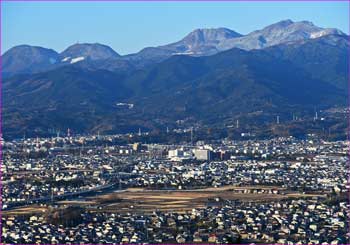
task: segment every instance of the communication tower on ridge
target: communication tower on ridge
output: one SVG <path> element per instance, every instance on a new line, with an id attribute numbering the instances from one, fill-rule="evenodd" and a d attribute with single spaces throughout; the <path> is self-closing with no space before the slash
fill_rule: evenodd
<path id="1" fill-rule="evenodd" d="M 141 136 L 142 135 L 141 130 L 139 127 L 138 136 Z"/>

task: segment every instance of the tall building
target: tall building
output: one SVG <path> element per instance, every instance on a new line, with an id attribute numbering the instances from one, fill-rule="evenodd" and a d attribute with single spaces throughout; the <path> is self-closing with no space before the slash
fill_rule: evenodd
<path id="1" fill-rule="evenodd" d="M 141 143 L 134 143 L 132 148 L 133 148 L 134 151 L 139 152 L 141 149 Z"/>
<path id="2" fill-rule="evenodd" d="M 210 161 L 212 158 L 212 152 L 210 150 L 204 149 L 194 149 L 193 151 L 194 155 L 197 160 L 203 160 Z"/>
<path id="3" fill-rule="evenodd" d="M 168 156 L 169 158 L 178 157 L 183 157 L 184 155 L 184 151 L 179 149 L 174 149 L 176 150 L 169 150 L 168 152 Z"/>

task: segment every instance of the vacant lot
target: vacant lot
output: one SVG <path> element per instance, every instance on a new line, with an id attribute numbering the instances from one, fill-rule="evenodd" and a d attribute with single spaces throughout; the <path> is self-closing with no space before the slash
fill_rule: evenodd
<path id="1" fill-rule="evenodd" d="M 91 211 L 98 212 L 109 212 L 122 213 L 126 212 L 137 213 L 149 213 L 157 210 L 162 211 L 173 211 L 182 213 L 193 209 L 204 208 L 208 205 L 216 206 L 222 204 L 222 200 L 234 200 L 250 202 L 258 202 L 262 201 L 266 202 L 290 198 L 301 198 L 324 197 L 323 195 L 308 194 L 304 194 L 288 191 L 288 195 L 284 193 L 285 189 L 280 187 L 260 186 L 236 187 L 238 186 L 223 186 L 225 187 L 212 188 L 214 187 L 192 190 L 149 190 L 141 188 L 130 188 L 120 192 L 114 192 L 106 194 L 99 194 L 95 196 L 91 196 L 81 200 L 72 200 L 55 202 L 59 205 L 76 206 L 84 207 Z M 46 209 L 35 205 L 3 212 L 4 215 L 18 215 L 42 212 Z M 275 193 L 271 193 L 272 189 Z"/>
<path id="2" fill-rule="evenodd" d="M 46 212 L 47 210 L 47 208 L 43 206 L 33 205 L 30 206 L 17 208 L 12 210 L 6 211 L 2 211 L 2 215 L 5 216 L 19 216 L 33 214 L 41 214 Z"/>
<path id="3" fill-rule="evenodd" d="M 140 188 L 129 188 L 124 192 L 112 193 L 89 198 L 89 202 L 90 200 L 103 207 L 101 211 L 120 212 L 138 212 L 145 213 L 152 212 L 156 210 L 163 211 L 168 211 L 185 212 L 193 209 L 194 208 L 203 208 L 207 205 L 221 205 L 222 200 L 258 201 L 265 201 L 280 200 L 289 197 L 282 194 L 252 193 L 237 193 L 236 191 L 261 189 L 264 190 L 268 190 L 272 187 L 247 187 L 223 186 L 225 187 L 213 188 L 209 188 L 194 190 L 171 190 L 167 191 L 159 190 L 147 190 Z M 273 187 L 274 190 L 284 190 L 283 188 Z M 94 211 L 94 206 L 89 208 Z"/>

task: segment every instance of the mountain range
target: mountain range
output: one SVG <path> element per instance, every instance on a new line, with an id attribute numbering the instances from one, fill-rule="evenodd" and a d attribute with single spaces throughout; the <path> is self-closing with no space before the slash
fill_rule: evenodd
<path id="1" fill-rule="evenodd" d="M 320 109 L 347 105 L 349 37 L 337 29 L 317 27 L 309 21 L 294 22 L 290 20 L 284 20 L 248 34 L 243 35 L 226 28 L 208 29 L 196 29 L 181 40 L 170 44 L 145 48 L 137 53 L 122 56 L 109 47 L 101 44 L 74 44 L 61 53 L 46 48 L 23 45 L 15 47 L 6 52 L 2 57 L 3 89 L 4 134 L 13 137 L 26 133 L 43 135 L 52 129 L 63 130 L 68 127 L 79 133 L 96 132 L 125 132 L 134 131 L 140 127 L 147 130 L 154 130 L 168 126 L 175 127 L 178 120 L 189 124 L 198 123 L 205 125 L 224 125 L 234 118 L 250 115 L 261 118 L 265 115 L 286 115 L 291 113 L 302 114 L 311 111 L 316 107 Z"/>
<path id="2" fill-rule="evenodd" d="M 26 45 L 22 45 L 14 47 L 7 51 L 3 56 L 3 66 L 2 70 L 5 76 L 9 76 L 22 73 L 34 73 L 56 68 L 63 65 L 71 64 L 83 61 L 86 63 L 98 61 L 99 64 L 106 63 L 105 68 L 112 70 L 118 69 L 123 66 L 140 68 L 146 65 L 161 61 L 174 55 L 208 56 L 233 48 L 238 48 L 246 50 L 260 49 L 284 43 L 291 43 L 320 37 L 330 35 L 346 35 L 339 30 L 332 28 L 321 28 L 308 21 L 294 22 L 290 20 L 284 20 L 266 27 L 261 30 L 254 31 L 246 35 L 243 35 L 226 28 L 196 29 L 190 33 L 181 40 L 177 42 L 156 47 L 148 47 L 143 49 L 138 53 L 121 56 L 111 48 L 105 45 L 96 43 L 92 44 L 86 43 L 78 43 L 71 46 L 59 53 L 51 49 Z M 111 63 L 117 63 L 117 65 L 111 65 Z"/>

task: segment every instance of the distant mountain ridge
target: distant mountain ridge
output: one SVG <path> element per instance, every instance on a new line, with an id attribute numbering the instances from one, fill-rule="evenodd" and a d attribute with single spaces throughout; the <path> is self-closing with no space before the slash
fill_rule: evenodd
<path id="1" fill-rule="evenodd" d="M 265 117 L 270 118 L 277 114 L 283 117 L 313 112 L 315 107 L 322 109 L 347 105 L 347 97 L 349 73 L 349 61 L 348 56 L 350 44 L 347 36 L 335 34 L 320 37 L 284 43 L 260 49 L 246 50 L 235 48 L 209 56 L 174 55 L 145 67 L 135 68 L 135 63 L 123 59 L 115 58 L 94 61 L 85 60 L 35 74 L 16 75 L 3 81 L 3 126 L 5 134 L 12 136 L 35 134 L 44 135 L 50 127 L 63 130 L 69 127 L 76 132 L 84 133 L 97 131 L 109 133 L 134 131 L 140 127 L 149 130 L 159 129 L 168 126 L 175 127 L 176 120 L 191 120 L 209 126 L 218 125 L 222 128 L 226 122 L 243 115 L 251 115 L 254 122 L 260 119 L 253 116 L 261 114 Z M 132 109 L 118 106 L 123 103 L 132 104 Z M 107 64 L 113 71 L 106 70 Z"/>
<path id="2" fill-rule="evenodd" d="M 3 63 L 2 72 L 7 77 L 18 74 L 33 73 L 54 69 L 60 66 L 78 63 L 85 62 L 84 66 L 94 68 L 96 63 L 100 69 L 106 69 L 112 71 L 133 67 L 137 69 L 162 61 L 174 55 L 207 56 L 233 48 L 238 48 L 246 50 L 257 49 L 261 49 L 285 43 L 290 44 L 329 35 L 346 35 L 339 30 L 332 28 L 323 28 L 315 26 L 313 23 L 306 21 L 294 22 L 290 20 L 284 20 L 268 26 L 262 29 L 243 35 L 227 28 L 218 28 L 196 29 L 179 41 L 169 44 L 156 47 L 146 47 L 137 53 L 121 56 L 111 48 L 105 45 L 96 43 L 92 44 L 85 43 L 72 45 L 60 54 L 53 50 L 37 47 L 27 45 L 14 47 L 7 51 L 3 56 Z"/>
<path id="3" fill-rule="evenodd" d="M 312 22 L 306 21 L 294 22 L 290 20 L 284 20 L 268 26 L 260 30 L 254 31 L 246 35 L 231 41 L 232 42 L 225 41 L 219 45 L 219 50 L 226 50 L 232 48 L 239 48 L 247 50 L 256 49 L 260 49 L 284 43 L 289 43 L 316 38 L 328 35 L 346 35 L 339 30 L 332 28 L 322 28 L 315 26 Z"/>
<path id="4" fill-rule="evenodd" d="M 59 62 L 59 54 L 53 50 L 35 46 L 23 45 L 19 45 L 8 50 L 2 57 L 2 72 L 4 76 L 21 73 L 32 73 L 44 71 L 48 69 L 54 65 Z"/>
<path id="5" fill-rule="evenodd" d="M 259 30 L 243 35 L 226 28 L 198 29 L 192 32 L 180 41 L 175 43 L 157 47 L 156 48 L 164 50 L 169 50 L 182 54 L 202 56 L 210 55 L 233 48 L 238 48 L 247 50 L 264 48 L 279 44 L 315 38 L 333 34 L 344 35 L 341 31 L 333 28 L 322 28 L 315 26 L 312 22 L 306 21 L 294 22 L 290 20 L 283 20 Z"/>

